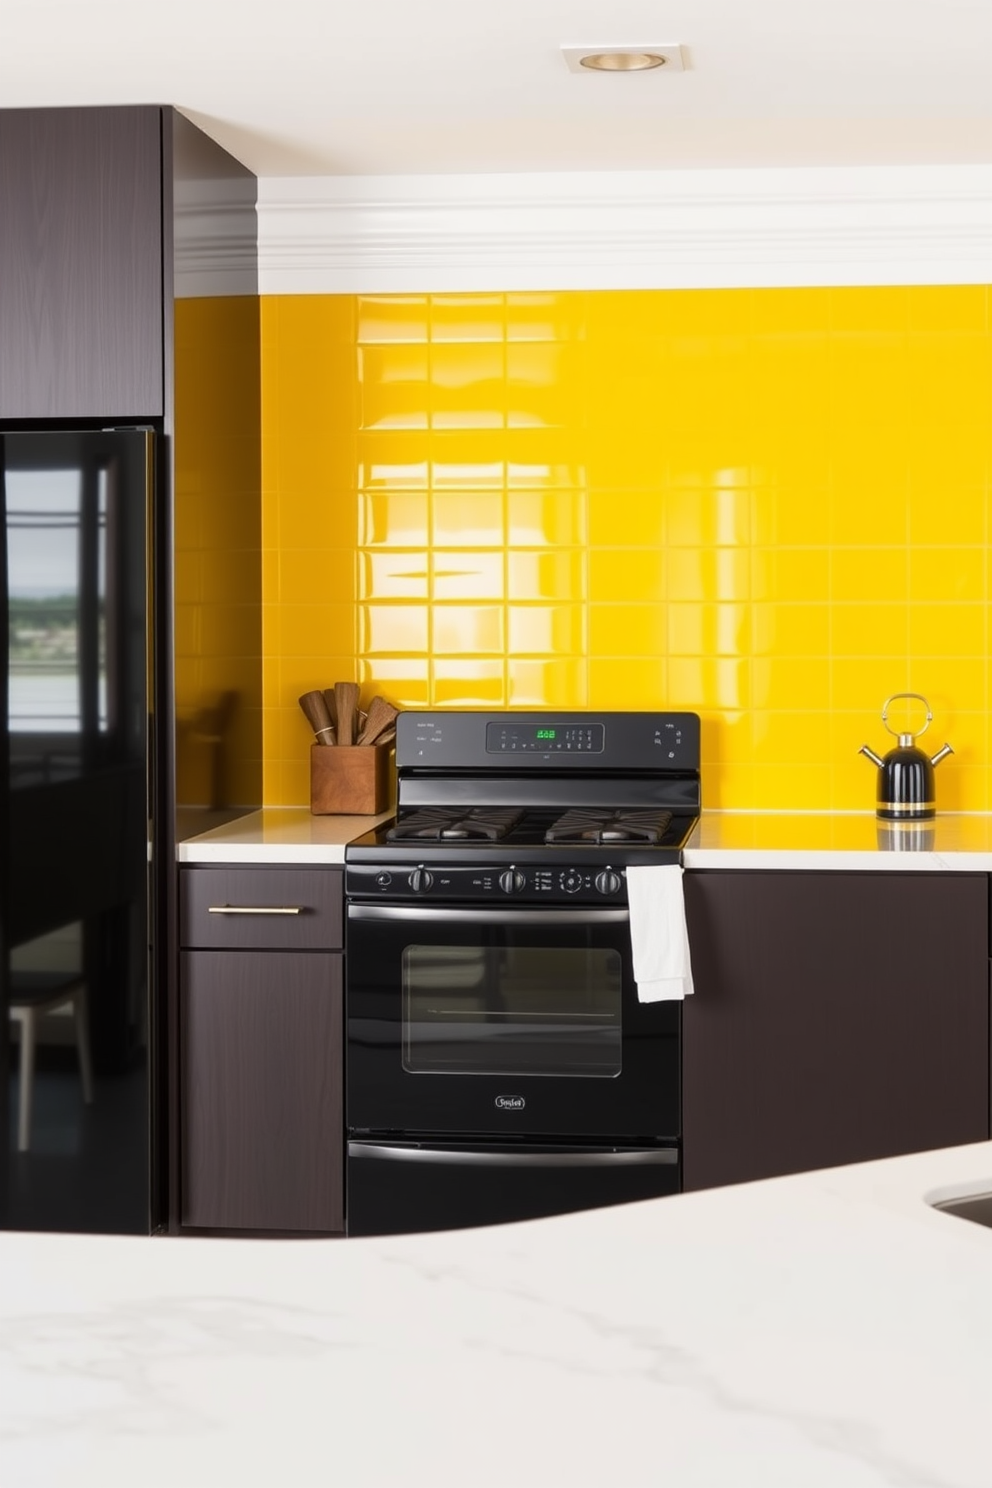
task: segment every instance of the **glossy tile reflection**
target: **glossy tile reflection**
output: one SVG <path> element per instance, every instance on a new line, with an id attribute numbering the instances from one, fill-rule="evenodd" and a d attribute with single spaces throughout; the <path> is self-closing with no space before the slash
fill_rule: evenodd
<path id="1" fill-rule="evenodd" d="M 692 707 L 714 723 L 706 776 L 711 805 L 868 810 L 872 796 L 851 757 L 889 693 L 915 689 L 929 696 L 957 750 L 942 779 L 943 796 L 969 811 L 989 808 L 990 625 L 989 482 L 992 471 L 992 355 L 986 286 L 693 291 L 474 293 L 269 298 L 263 303 L 266 656 L 301 643 L 309 606 L 322 653 L 372 691 L 386 689 L 399 705 Z M 266 682 L 266 800 L 305 800 L 305 722 L 292 716 L 300 670 L 270 665 Z M 315 560 L 335 553 L 323 594 Z M 353 578 L 334 582 L 346 553 L 354 556 Z M 278 612 L 289 603 L 295 612 L 291 630 Z"/>

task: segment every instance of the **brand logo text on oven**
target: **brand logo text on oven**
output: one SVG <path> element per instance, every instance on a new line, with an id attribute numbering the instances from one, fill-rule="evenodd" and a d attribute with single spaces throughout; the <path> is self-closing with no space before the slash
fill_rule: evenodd
<path id="1" fill-rule="evenodd" d="M 524 1109 L 526 1102 L 525 1098 L 521 1096 L 511 1095 L 500 1095 L 495 1098 L 495 1105 L 497 1109 L 514 1111 L 518 1111 Z"/>

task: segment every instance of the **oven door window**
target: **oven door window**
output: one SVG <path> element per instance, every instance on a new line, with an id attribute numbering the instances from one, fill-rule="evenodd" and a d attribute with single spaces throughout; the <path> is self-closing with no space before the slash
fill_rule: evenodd
<path id="1" fill-rule="evenodd" d="M 622 961 L 618 951 L 608 948 L 500 946 L 468 947 L 411 944 L 402 953 L 403 1067 L 409 1073 L 617 1077 L 622 1069 Z"/>

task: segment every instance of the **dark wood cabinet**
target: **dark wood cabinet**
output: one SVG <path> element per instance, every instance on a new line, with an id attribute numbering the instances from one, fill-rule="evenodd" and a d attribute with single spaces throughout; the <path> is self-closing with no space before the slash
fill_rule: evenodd
<path id="1" fill-rule="evenodd" d="M 181 957 L 181 1224 L 187 1228 L 339 1234 L 344 1232 L 343 989 L 341 942 L 341 871 L 333 869 L 187 867 L 181 871 L 183 953 Z"/>
<path id="2" fill-rule="evenodd" d="M 989 1133 L 989 959 L 988 879 L 978 874 L 699 871 L 684 875 L 695 993 L 684 1005 L 683 1090 L 684 1183 L 690 1190 L 988 1139 Z"/>
<path id="3" fill-rule="evenodd" d="M 162 109 L 151 107 L 0 110 L 0 419 L 113 418 L 123 421 L 159 418 L 164 412 L 163 359 L 163 258 Z"/>

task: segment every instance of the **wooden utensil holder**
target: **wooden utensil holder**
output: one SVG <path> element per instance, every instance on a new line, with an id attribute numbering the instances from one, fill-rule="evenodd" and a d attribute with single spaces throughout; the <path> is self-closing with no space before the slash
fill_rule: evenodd
<path id="1" fill-rule="evenodd" d="M 310 769 L 311 814 L 373 815 L 385 810 L 389 800 L 389 768 L 392 745 L 327 746 L 312 744 L 311 748 Z"/>

